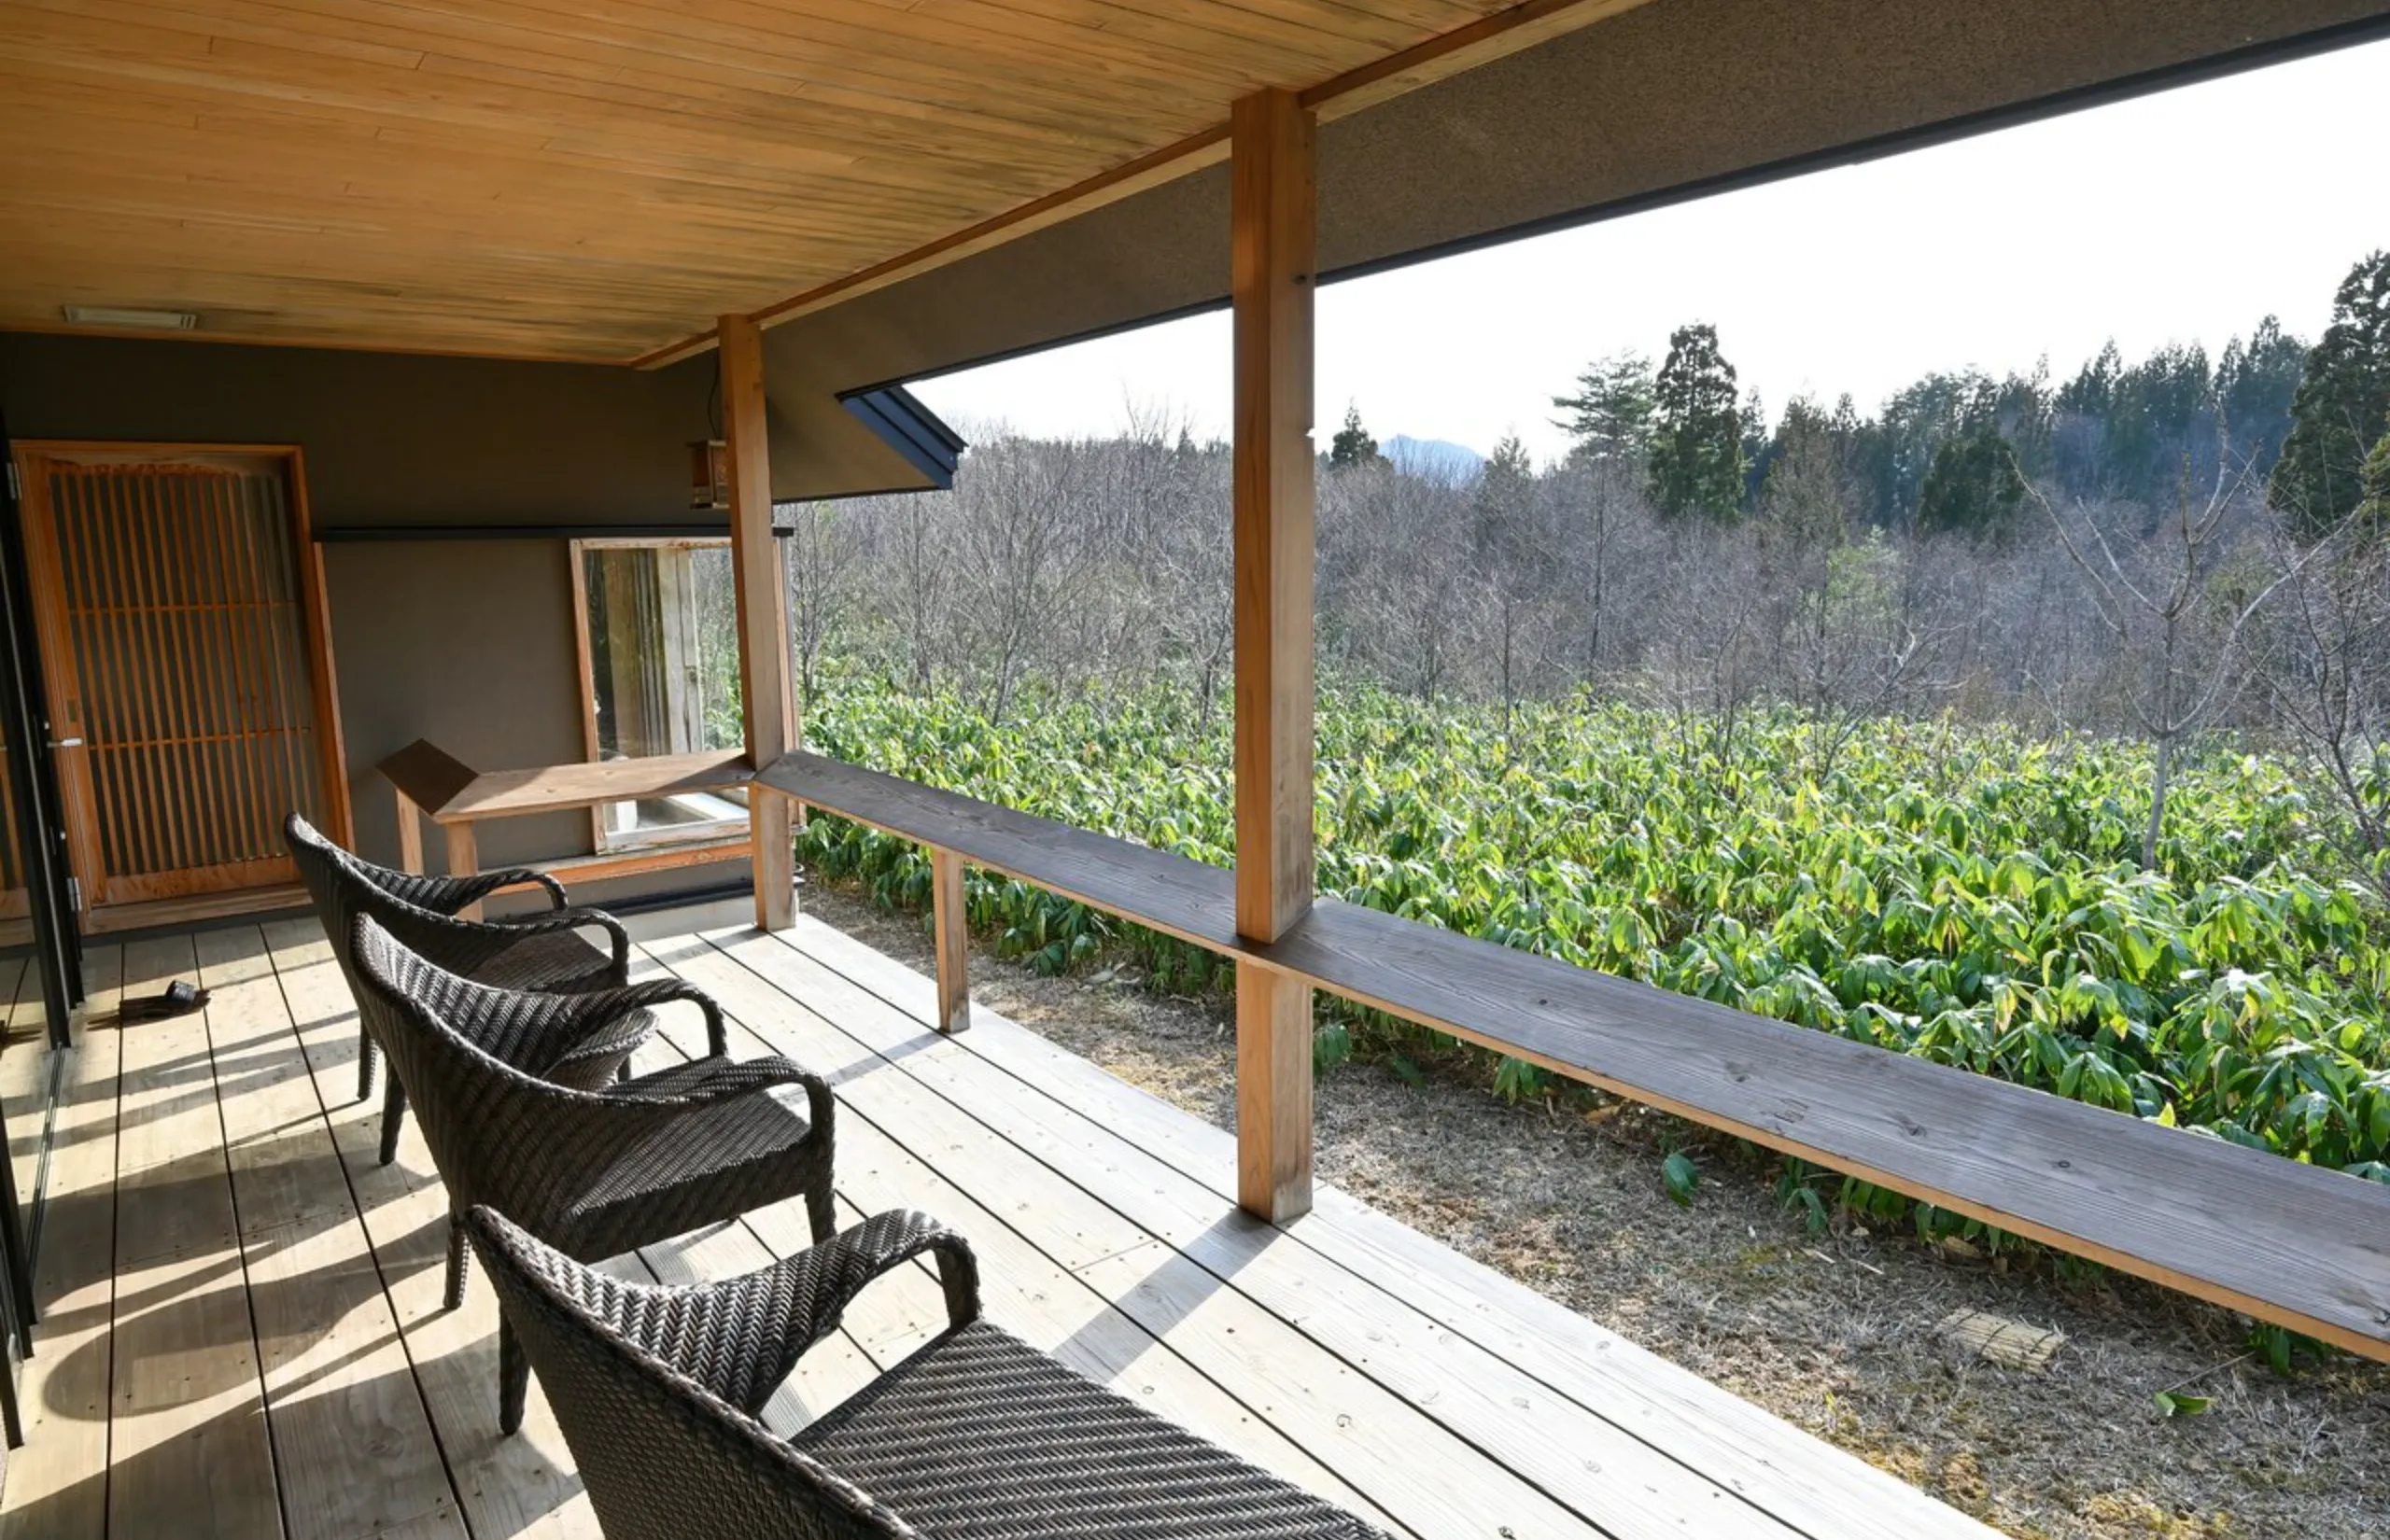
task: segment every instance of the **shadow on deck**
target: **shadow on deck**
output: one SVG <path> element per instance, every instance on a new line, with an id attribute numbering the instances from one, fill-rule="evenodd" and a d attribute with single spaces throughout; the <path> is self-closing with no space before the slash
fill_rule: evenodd
<path id="1" fill-rule="evenodd" d="M 982 1008 L 963 1035 L 935 1034 L 932 982 L 808 917 L 786 935 L 762 935 L 725 915 L 682 911 L 646 917 L 640 969 L 685 976 L 733 1016 L 733 1054 L 780 1053 L 827 1072 L 839 1097 L 838 1187 L 844 1219 L 900 1205 L 938 1214 L 980 1251 L 990 1317 L 1088 1374 L 1400 1535 L 1513 1540 L 1563 1536 L 1985 1537 L 1991 1531 L 1331 1188 L 1305 1220 L 1273 1229 L 1233 1209 L 1234 1140 Z M 93 949 L 94 1008 L 194 973 L 215 995 L 203 1015 L 87 1036 L 63 1104 L 39 1294 L 49 1305 L 25 1377 L 30 1441 L 9 1460 L 7 1536 L 288 1535 L 311 1540 L 597 1534 L 569 1455 L 536 1389 L 523 1435 L 497 1436 L 496 1302 L 478 1277 L 459 1311 L 439 1309 L 446 1200 L 412 1124 L 395 1166 L 374 1163 L 379 1104 L 355 1101 L 355 1015 L 318 930 L 283 922 Z M 799 1368 L 766 1413 L 784 1431 L 821 1414 L 939 1328 L 944 1309 L 922 1269 L 882 1283 Z M 677 1282 L 744 1270 L 806 1243 L 803 1213 L 785 1205 L 614 1262 L 624 1275 Z M 702 1050 L 696 1013 L 673 1011 L 652 1057 Z"/>

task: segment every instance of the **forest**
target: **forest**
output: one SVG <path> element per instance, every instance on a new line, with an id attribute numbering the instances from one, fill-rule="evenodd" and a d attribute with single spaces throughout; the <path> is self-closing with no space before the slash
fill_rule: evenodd
<path id="1" fill-rule="evenodd" d="M 2390 252 L 2354 266 L 2313 342 L 2265 320 L 2214 356 L 2182 345 L 2129 363 L 2111 346 L 2066 377 L 1933 373 L 1874 409 L 1795 399 L 1772 418 L 1738 388 L 1723 338 L 1698 323 L 1677 329 L 1663 360 L 1614 355 L 1546 389 L 1571 451 L 1541 466 L 1506 441 L 1474 475 L 1407 473 L 1383 456 L 1357 406 L 1324 439 L 1315 513 L 1322 891 L 2387 1182 L 2390 1173 Z M 810 740 L 829 753 L 1218 862 L 1228 861 L 1230 450 L 1155 415 L 1102 441 L 994 440 L 971 450 L 952 492 L 802 508 L 787 551 L 792 631 Z M 1015 884 L 975 874 L 973 917 L 1005 949 L 1057 971 L 1126 945 L 1165 989 L 1216 987 L 1215 961 Z M 824 818 L 804 834 L 807 859 L 896 903 L 920 901 L 927 871 L 908 847 Z M 1380 1056 L 1402 1071 L 1434 1045 L 1365 1012 L 1324 1004 L 1318 1057 Z M 1542 1090 L 1532 1066 L 1487 1062 L 1504 1095 Z"/>

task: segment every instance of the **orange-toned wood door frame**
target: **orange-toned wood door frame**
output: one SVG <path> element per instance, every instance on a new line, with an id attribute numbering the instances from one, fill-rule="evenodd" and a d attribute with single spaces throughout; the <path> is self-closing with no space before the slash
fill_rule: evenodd
<path id="1" fill-rule="evenodd" d="M 320 549 L 312 539 L 302 457 L 296 446 L 175 445 L 27 441 L 17 444 L 28 571 L 51 715 L 69 855 L 88 910 L 291 884 L 297 872 L 280 845 L 279 818 L 294 802 L 345 844 L 353 840 Z M 75 580 L 71 578 L 58 491 L 78 499 Z M 255 500 L 254 479 L 271 476 L 282 488 L 279 511 Z M 263 538 L 270 529 L 288 539 L 277 551 Z"/>

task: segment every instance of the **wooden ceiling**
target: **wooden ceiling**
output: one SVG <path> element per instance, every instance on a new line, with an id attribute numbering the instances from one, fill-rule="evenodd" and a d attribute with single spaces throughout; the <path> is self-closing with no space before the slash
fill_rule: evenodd
<path id="1" fill-rule="evenodd" d="M 1232 99 L 1260 86 L 1314 87 L 1441 37 L 1489 31 L 1507 0 L 0 0 L 0 328 L 60 328 L 66 304 L 195 311 L 203 334 L 258 340 L 621 362 L 683 341 L 726 312 L 750 312 L 865 271 L 1222 125 Z M 1517 8 L 1556 13 L 1565 0 Z"/>

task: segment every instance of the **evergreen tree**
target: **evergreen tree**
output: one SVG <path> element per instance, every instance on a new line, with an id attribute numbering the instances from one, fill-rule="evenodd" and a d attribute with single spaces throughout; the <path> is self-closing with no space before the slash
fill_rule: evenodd
<path id="1" fill-rule="evenodd" d="M 2269 504 L 2287 517 L 2295 533 L 2311 539 L 2327 532 L 2358 505 L 2365 459 L 2379 425 L 2390 414 L 2390 251 L 2378 251 L 2355 264 L 2337 293 L 2331 324 L 2309 357 L 2291 408 L 2291 427 L 2269 485 Z"/>
<path id="2" fill-rule="evenodd" d="M 2053 434 L 2056 406 L 2048 384 L 2048 363 L 2045 355 L 2030 375 L 2009 374 L 1997 388 L 1991 402 L 1992 416 L 2013 450 L 2019 470 L 2029 480 L 2048 475 L 2054 467 Z"/>
<path id="3" fill-rule="evenodd" d="M 1847 396 L 1835 415 L 1826 414 L 1808 398 L 1796 396 L 1789 404 L 1769 449 L 1770 462 L 1757 507 L 1774 533 L 1805 555 L 1840 548 L 1852 539 L 1851 515 L 1854 499 L 1849 470 L 1852 445 L 1850 410 Z"/>
<path id="4" fill-rule="evenodd" d="M 1919 530 L 1964 533 L 1981 537 L 2004 538 L 2012 529 L 2028 490 L 2010 445 L 1994 423 L 1986 419 L 1944 442 L 1934 454 L 1920 494 L 1917 520 Z"/>
<path id="5" fill-rule="evenodd" d="M 1745 490 L 1743 425 L 1736 372 L 1721 354 L 1714 327 L 1697 323 L 1676 330 L 1654 386 L 1654 427 L 1648 456 L 1651 491 L 1655 504 L 1667 516 L 1699 515 L 1730 521 L 1738 515 Z"/>
<path id="6" fill-rule="evenodd" d="M 2111 338 L 2094 358 L 2087 362 L 2073 379 L 2059 388 L 2053 399 L 2053 467 L 2061 485 L 2081 496 L 2104 490 L 2107 483 L 2106 430 L 2124 368 L 2118 349 Z"/>
<path id="7" fill-rule="evenodd" d="M 1745 469 L 1742 505 L 1745 510 L 1757 509 L 1776 454 L 1776 441 L 1769 429 L 1769 422 L 1761 393 L 1754 387 L 1747 396 L 1742 415 L 1741 446 Z"/>
<path id="8" fill-rule="evenodd" d="M 2378 538 L 2390 530 L 2390 421 L 2385 421 L 2383 432 L 2369 453 L 2364 465 L 2361 483 L 2362 498 L 2357 511 L 2357 517 L 2370 537 Z"/>
<path id="9" fill-rule="evenodd" d="M 1569 415 L 1553 420 L 1575 440 L 1572 455 L 1598 462 L 1621 462 L 1640 468 L 1648 445 L 1654 409 L 1654 383 L 1649 358 L 1628 349 L 1596 361 L 1577 377 L 1577 395 L 1552 398 L 1552 404 Z"/>
<path id="10" fill-rule="evenodd" d="M 2201 346 L 2168 344 L 2116 377 L 2102 433 L 2104 480 L 2108 489 L 2150 510 L 2173 507 L 2185 480 L 2202 487 L 2214 482 L 2217 439 L 2214 429 L 2214 374 Z"/>
<path id="11" fill-rule="evenodd" d="M 1992 418 L 1999 389 L 1988 376 L 1971 371 L 1963 373 L 1933 372 L 1896 393 L 1863 436 L 1857 468 L 1870 497 L 1872 521 L 1886 527 L 1908 527 L 1915 522 L 1925 480 L 1941 445 L 1979 423 Z"/>
<path id="12" fill-rule="evenodd" d="M 1357 405 L 1349 404 L 1341 429 L 1333 436 L 1329 458 L 1331 469 L 1338 470 L 1367 468 L 1385 462 L 1377 441 L 1367 432 L 1359 417 Z"/>
<path id="13" fill-rule="evenodd" d="M 2073 381 L 2059 389 L 2055 403 L 2059 412 L 2104 420 L 2110 413 L 2118 381 L 2125 371 L 2115 340 L 2109 339 L 2099 355 L 2085 364 Z"/>
<path id="14" fill-rule="evenodd" d="M 1471 503 L 1475 520 L 1475 542 L 1481 553 L 1514 561 L 1521 556 L 1536 480 L 1534 465 L 1515 434 L 1503 437 L 1482 469 Z"/>
<path id="15" fill-rule="evenodd" d="M 2270 315 L 2257 324 L 2245 343 L 2237 337 L 2229 342 L 2218 360 L 2213 392 L 2224 423 L 2227 451 L 2237 469 L 2244 467 L 2256 478 L 2270 474 L 2290 427 L 2290 409 L 2303 369 L 2308 346 L 2299 338 L 2284 333 L 2277 317 Z"/>

